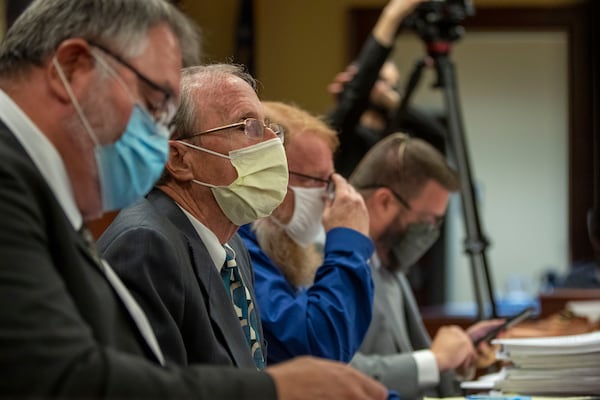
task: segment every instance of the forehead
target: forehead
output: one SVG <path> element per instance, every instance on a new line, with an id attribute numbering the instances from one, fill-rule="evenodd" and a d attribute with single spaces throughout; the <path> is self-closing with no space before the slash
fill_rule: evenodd
<path id="1" fill-rule="evenodd" d="M 436 215 L 443 215 L 446 209 L 450 192 L 437 182 L 433 180 L 428 180 L 419 194 L 410 201 L 411 206 L 417 211 L 430 213 Z"/>
<path id="2" fill-rule="evenodd" d="M 238 122 L 248 118 L 264 119 L 264 112 L 263 107 L 254 89 L 246 82 L 242 79 L 232 75 L 227 75 L 211 81 L 197 92 L 198 99 L 197 103 L 204 121 L 199 121 L 203 128 L 208 129 L 216 126 L 210 126 L 216 124 L 226 124 Z"/>
<path id="3" fill-rule="evenodd" d="M 289 169 L 294 171 L 303 173 L 309 175 L 324 177 L 333 172 L 333 164 L 332 153 L 326 141 L 310 131 L 304 131 L 294 137 L 293 141 L 286 147 L 286 153 L 288 160 Z"/>

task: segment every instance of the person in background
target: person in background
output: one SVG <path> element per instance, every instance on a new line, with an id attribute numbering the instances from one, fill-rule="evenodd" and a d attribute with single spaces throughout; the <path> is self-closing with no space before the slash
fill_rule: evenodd
<path id="1" fill-rule="evenodd" d="M 450 193 L 458 189 L 459 181 L 456 173 L 447 163 L 443 155 L 425 141 L 396 132 L 381 140 L 367 153 L 351 175 L 350 181 L 364 198 L 369 214 L 369 232 L 376 249 L 371 265 L 375 290 L 373 319 L 359 350 L 352 360 L 351 365 L 381 381 L 390 389 L 397 391 L 402 399 L 418 399 L 424 396 L 445 397 L 459 394 L 455 370 L 463 376 L 471 376 L 477 357 L 485 357 L 493 350 L 484 342 L 475 350 L 472 342 L 503 322 L 501 319 L 480 322 L 465 330 L 457 326 L 445 326 L 439 329 L 432 341 L 425 328 L 417 304 L 406 276 L 407 271 L 437 239 L 447 206 Z"/>
<path id="2" fill-rule="evenodd" d="M 99 250 L 121 278 L 148 316 L 167 360 L 180 365 L 191 363 L 209 363 L 264 368 L 265 346 L 253 289 L 254 275 L 247 251 L 237 233 L 238 226 L 268 215 L 280 204 L 286 192 L 288 178 L 287 163 L 277 125 L 265 123 L 263 107 L 256 95 L 256 81 L 239 66 L 227 64 L 189 67 L 182 72 L 181 103 L 175 116 L 169 157 L 163 177 L 146 197 L 120 213 L 98 241 Z"/>
<path id="3" fill-rule="evenodd" d="M 328 87 L 328 91 L 335 96 L 336 105 L 326 116 L 327 123 L 338 132 L 340 140 L 340 148 L 335 157 L 335 169 L 345 177 L 349 177 L 353 170 L 369 148 L 391 132 L 405 131 L 428 141 L 441 151 L 444 146 L 444 129 L 434 118 L 423 111 L 409 106 L 400 116 L 397 111 L 401 101 L 401 95 L 398 87 L 400 74 L 395 64 L 389 57 L 396 40 L 396 35 L 402 22 L 422 0 L 390 0 L 383 9 L 370 35 L 364 44 L 358 57 L 345 71 L 339 73 Z"/>
<path id="4" fill-rule="evenodd" d="M 180 67 L 197 63 L 199 43 L 193 25 L 168 2 L 161 0 L 38 0 L 32 3 L 7 32 L 0 47 L 0 204 L 0 368 L 0 398 L 111 398 L 280 399 L 385 399 L 386 389 L 345 364 L 305 357 L 261 371 L 216 366 L 164 367 L 164 356 L 143 311 L 107 263 L 99 258 L 84 222 L 99 217 L 103 212 L 128 206 L 149 191 L 167 162 L 169 126 L 179 101 Z"/>
<path id="5" fill-rule="evenodd" d="M 269 344 L 268 363 L 277 363 L 299 355 L 307 354 L 348 362 L 358 348 L 370 322 L 373 290 L 370 269 L 367 262 L 373 252 L 373 244 L 367 236 L 369 223 L 366 209 L 361 197 L 340 175 L 334 173 L 332 156 L 338 145 L 337 134 L 322 121 L 296 106 L 277 102 L 264 102 L 268 119 L 282 125 L 285 133 L 284 145 L 288 161 L 289 187 L 283 202 L 272 215 L 240 228 L 240 233 L 251 255 L 256 276 L 256 288 L 266 338 Z M 326 240 L 322 256 L 313 246 L 322 223 L 326 232 Z"/>

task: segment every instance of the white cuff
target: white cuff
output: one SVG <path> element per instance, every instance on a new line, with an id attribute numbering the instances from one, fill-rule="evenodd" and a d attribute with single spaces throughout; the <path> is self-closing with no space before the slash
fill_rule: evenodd
<path id="1" fill-rule="evenodd" d="M 412 353 L 417 365 L 418 375 L 418 382 L 420 387 L 426 387 L 438 385 L 440 379 L 438 366 L 434 354 L 429 350 L 419 350 Z"/>

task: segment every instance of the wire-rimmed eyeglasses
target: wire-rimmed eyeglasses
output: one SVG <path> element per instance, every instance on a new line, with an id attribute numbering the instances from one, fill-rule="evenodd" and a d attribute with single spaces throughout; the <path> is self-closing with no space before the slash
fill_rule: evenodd
<path id="1" fill-rule="evenodd" d="M 264 129 L 270 129 L 282 142 L 284 138 L 284 129 L 280 124 L 267 122 L 267 123 L 254 118 L 247 118 L 241 122 L 231 124 L 210 129 L 205 131 L 193 133 L 178 138 L 178 140 L 184 140 L 203 135 L 210 134 L 229 129 L 241 128 L 246 136 L 255 139 L 262 139 L 264 135 Z"/>

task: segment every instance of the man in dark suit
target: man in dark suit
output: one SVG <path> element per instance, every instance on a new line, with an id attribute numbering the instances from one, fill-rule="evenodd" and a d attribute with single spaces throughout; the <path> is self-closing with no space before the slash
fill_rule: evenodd
<path id="1" fill-rule="evenodd" d="M 98 217 L 104 211 L 126 206 L 150 188 L 162 170 L 166 159 L 168 130 L 172 113 L 179 99 L 180 65 L 196 62 L 198 45 L 192 25 L 164 0 L 40 0 L 33 3 L 8 31 L 0 48 L 0 266 L 0 398 L 112 398 L 283 399 L 385 398 L 386 390 L 349 367 L 325 361 L 304 358 L 261 372 L 218 366 L 161 367 L 164 358 L 144 313 L 107 263 L 99 259 L 87 235 L 78 233 L 84 221 Z"/>
<path id="2" fill-rule="evenodd" d="M 275 135 L 282 131 L 276 124 L 266 125 L 263 107 L 256 94 L 254 79 L 237 66 L 224 64 L 185 68 L 181 84 L 182 100 L 176 118 L 169 160 L 163 177 L 149 195 L 129 208 L 122 210 L 98 241 L 100 250 L 146 312 L 167 360 L 180 364 L 195 363 L 209 363 L 264 368 L 265 344 L 259 317 L 249 322 L 239 318 L 219 274 L 230 273 L 223 266 L 226 260 L 226 249 L 234 254 L 243 285 L 248 289 L 250 305 L 256 304 L 253 287 L 254 277 L 248 253 L 237 234 L 238 224 L 251 222 L 258 216 L 268 215 L 279 205 L 287 190 L 288 171 L 282 141 Z M 213 186 L 238 188 L 239 196 L 224 196 Z M 230 159 L 222 157 L 237 151 L 244 151 L 241 157 Z M 258 186 L 252 190 L 244 186 L 248 182 L 255 182 Z M 257 339 L 248 341 L 244 333 L 253 334 Z M 242 165 L 251 165 L 252 172 L 245 171 Z M 250 312 L 251 316 L 258 317 L 258 312 Z"/>

